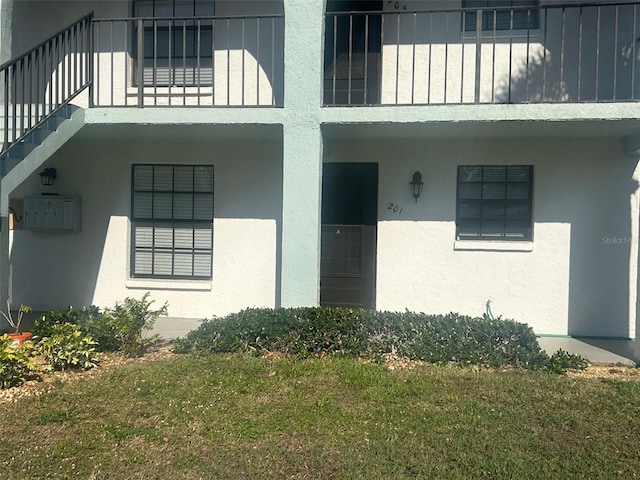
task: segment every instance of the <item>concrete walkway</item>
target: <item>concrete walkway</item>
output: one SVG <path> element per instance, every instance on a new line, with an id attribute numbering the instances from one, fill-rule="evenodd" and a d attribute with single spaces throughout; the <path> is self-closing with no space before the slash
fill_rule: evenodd
<path id="1" fill-rule="evenodd" d="M 157 319 L 151 334 L 157 334 L 163 339 L 170 340 L 185 336 L 189 332 L 198 328 L 203 321 L 202 319 L 171 317 L 163 317 Z"/>
<path id="2" fill-rule="evenodd" d="M 583 339 L 564 337 L 539 337 L 538 341 L 542 349 L 551 354 L 560 349 L 573 354 L 578 354 L 587 359 L 593 364 L 602 365 L 619 365 L 636 366 L 634 350 L 635 342 L 631 340 L 615 340 Z"/>
<path id="3" fill-rule="evenodd" d="M 629 340 L 601 340 L 581 339 L 565 337 L 540 337 L 538 341 L 542 349 L 551 354 L 560 349 L 573 354 L 579 354 L 594 364 L 603 365 L 622 365 L 635 366 L 634 355 L 634 342 Z M 190 331 L 195 329 L 202 323 L 201 319 L 170 317 L 157 319 L 152 333 L 156 334 L 165 339 L 173 339 L 184 336 Z"/>

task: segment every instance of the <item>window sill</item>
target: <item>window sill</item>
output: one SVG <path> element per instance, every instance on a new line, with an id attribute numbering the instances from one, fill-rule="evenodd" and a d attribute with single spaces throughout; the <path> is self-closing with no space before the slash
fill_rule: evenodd
<path id="1" fill-rule="evenodd" d="M 483 240 L 456 240 L 454 243 L 454 251 L 490 251 L 525 252 L 532 252 L 534 248 L 534 243 L 531 241 L 505 241 Z"/>
<path id="2" fill-rule="evenodd" d="M 126 289 L 168 290 L 191 291 L 212 291 L 212 282 L 209 280 L 180 280 L 158 279 L 137 279 L 129 278 L 126 282 Z"/>

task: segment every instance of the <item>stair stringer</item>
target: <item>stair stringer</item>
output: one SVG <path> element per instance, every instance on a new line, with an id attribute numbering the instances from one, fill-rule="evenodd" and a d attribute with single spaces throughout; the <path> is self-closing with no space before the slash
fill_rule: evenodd
<path id="1" fill-rule="evenodd" d="M 9 194 L 37 170 L 58 150 L 81 130 L 85 123 L 85 110 L 81 108 L 76 108 L 68 119 L 66 119 L 59 124 L 56 129 L 43 139 L 34 149 L 30 151 L 4 176 L 0 182 L 0 216 L 4 217 L 8 216 L 9 198 Z"/>

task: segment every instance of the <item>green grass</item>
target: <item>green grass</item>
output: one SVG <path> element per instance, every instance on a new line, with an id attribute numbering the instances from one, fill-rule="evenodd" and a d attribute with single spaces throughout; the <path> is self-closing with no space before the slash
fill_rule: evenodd
<path id="1" fill-rule="evenodd" d="M 0 406 L 0 477 L 7 480 L 53 478 L 109 479 L 326 478 L 365 479 L 412 478 L 474 479 L 635 478 L 640 470 L 640 384 L 632 381 L 587 379 L 519 371 L 496 372 L 433 366 L 391 371 L 382 366 L 341 358 L 298 360 L 215 355 L 188 356 L 129 366 L 55 388 L 51 393 Z"/>

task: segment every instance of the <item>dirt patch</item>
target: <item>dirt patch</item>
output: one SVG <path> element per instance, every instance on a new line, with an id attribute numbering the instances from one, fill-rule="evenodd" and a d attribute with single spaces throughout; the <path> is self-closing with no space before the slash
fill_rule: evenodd
<path id="1" fill-rule="evenodd" d="M 571 371 L 567 373 L 568 376 L 582 378 L 613 378 L 626 379 L 640 381 L 640 368 L 622 366 L 589 366 L 585 371 Z"/>
<path id="2" fill-rule="evenodd" d="M 48 373 L 44 372 L 44 362 L 36 357 L 34 361 L 36 368 L 34 372 L 34 376 L 19 386 L 7 389 L 0 389 L 0 404 L 14 402 L 22 398 L 41 395 L 49 391 L 61 382 L 67 383 L 87 378 L 91 378 L 106 372 L 112 371 L 125 365 L 148 362 L 173 356 L 171 343 L 166 342 L 154 346 L 148 349 L 144 356 L 135 358 L 128 357 L 120 353 L 98 353 L 99 365 L 91 370 L 70 370 Z"/>
<path id="3" fill-rule="evenodd" d="M 99 353 L 98 357 L 100 361 L 99 366 L 88 371 L 78 370 L 69 370 L 61 372 L 45 373 L 43 362 L 35 358 L 36 368 L 34 378 L 30 379 L 21 386 L 0 390 L 0 404 L 15 402 L 22 398 L 41 395 L 51 390 L 61 382 L 67 383 L 87 378 L 91 378 L 129 364 L 144 363 L 171 357 L 176 355 L 171 351 L 172 347 L 171 343 L 165 342 L 150 348 L 144 356 L 135 358 L 128 357 L 120 353 Z M 578 378 L 614 378 L 640 381 L 640 368 L 621 366 L 607 366 L 591 365 L 584 371 L 568 371 L 566 376 Z M 391 370 L 397 370 L 412 369 L 425 364 L 424 362 L 409 360 L 392 355 L 385 355 L 384 364 Z M 279 354 L 268 355 L 278 358 Z"/>

